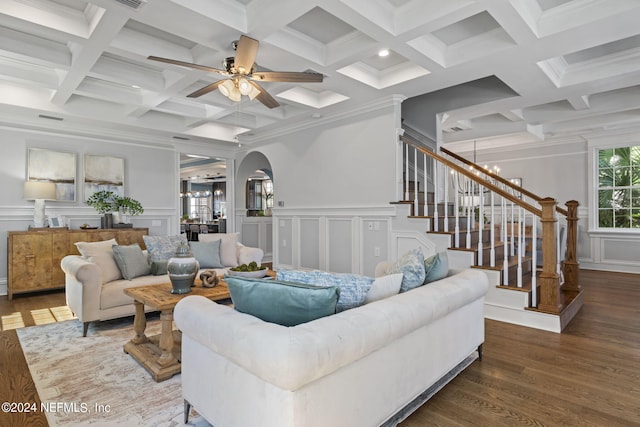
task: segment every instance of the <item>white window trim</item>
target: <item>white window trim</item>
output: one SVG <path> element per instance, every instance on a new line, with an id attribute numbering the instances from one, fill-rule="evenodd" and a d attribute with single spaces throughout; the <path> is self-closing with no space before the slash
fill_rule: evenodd
<path id="1" fill-rule="evenodd" d="M 640 131 L 636 131 L 632 133 L 623 133 L 605 136 L 595 137 L 588 139 L 588 165 L 589 169 L 588 180 L 588 219 L 588 233 L 593 236 L 608 236 L 613 235 L 640 236 L 640 229 L 602 229 L 598 228 L 597 221 L 598 215 L 597 211 L 598 191 L 598 150 L 605 149 L 626 147 L 634 145 L 640 145 Z"/>

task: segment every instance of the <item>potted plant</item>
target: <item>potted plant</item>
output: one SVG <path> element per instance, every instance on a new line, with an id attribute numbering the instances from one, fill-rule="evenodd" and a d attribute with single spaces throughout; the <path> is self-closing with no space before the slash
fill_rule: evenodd
<path id="1" fill-rule="evenodd" d="M 86 204 L 94 208 L 100 214 L 105 214 L 112 213 L 117 210 L 116 205 L 116 195 L 111 191 L 107 191 L 103 190 L 94 193 L 87 199 Z"/>
<path id="2" fill-rule="evenodd" d="M 274 193 L 272 192 L 267 192 L 264 194 L 265 202 L 265 206 L 264 215 L 267 216 L 271 216 L 272 212 L 271 209 L 272 209 L 270 205 L 269 207 L 269 200 L 274 198 Z"/>
<path id="3" fill-rule="evenodd" d="M 129 197 L 121 197 L 111 191 L 102 190 L 92 194 L 87 200 L 86 203 L 95 209 L 100 214 L 105 215 L 102 219 L 102 228 L 113 228 L 114 224 L 114 214 L 118 215 L 115 223 L 126 222 L 124 216 L 129 215 L 135 216 L 145 212 L 140 202 Z"/>
<path id="4" fill-rule="evenodd" d="M 120 214 L 121 223 L 127 223 L 127 216 L 134 216 L 142 214 L 144 210 L 140 202 L 127 196 L 123 197 L 116 196 L 115 203 L 117 210 Z"/>

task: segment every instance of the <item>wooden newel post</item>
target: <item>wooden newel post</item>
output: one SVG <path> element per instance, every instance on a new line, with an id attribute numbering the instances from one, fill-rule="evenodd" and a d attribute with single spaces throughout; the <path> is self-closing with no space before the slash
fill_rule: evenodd
<path id="1" fill-rule="evenodd" d="M 542 209 L 542 215 L 541 219 L 542 227 L 542 243 L 543 267 L 539 280 L 541 288 L 540 297 L 540 301 L 537 308 L 540 310 L 556 314 L 560 313 L 562 305 L 560 290 L 560 284 L 559 275 L 556 270 L 556 259 L 557 255 L 556 246 L 556 224 L 557 220 L 555 215 L 556 201 L 552 198 L 546 198 L 539 201 Z"/>
<path id="2" fill-rule="evenodd" d="M 566 256 L 564 262 L 564 273 L 565 279 L 564 290 L 566 291 L 578 293 L 580 292 L 580 287 L 578 278 L 579 274 L 579 264 L 577 260 L 577 245 L 578 217 L 577 212 L 578 210 L 579 202 L 573 200 L 566 202 L 567 210 L 567 241 Z"/>

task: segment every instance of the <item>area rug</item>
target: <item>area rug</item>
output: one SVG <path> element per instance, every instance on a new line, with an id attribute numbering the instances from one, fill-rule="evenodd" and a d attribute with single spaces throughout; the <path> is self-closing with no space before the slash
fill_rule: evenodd
<path id="1" fill-rule="evenodd" d="M 90 326 L 88 337 L 82 337 L 82 324 L 77 320 L 73 320 L 16 330 L 39 396 L 46 408 L 46 416 L 50 426 L 156 426 L 174 426 L 183 425 L 183 404 L 180 375 L 159 383 L 155 382 L 144 368 L 123 351 L 123 345 L 134 335 L 131 317 L 102 323 Z M 156 319 L 150 319 L 147 325 L 147 334 L 152 335 L 160 332 L 160 322 Z M 192 412 L 189 425 L 200 427 L 211 427 L 206 421 Z"/>

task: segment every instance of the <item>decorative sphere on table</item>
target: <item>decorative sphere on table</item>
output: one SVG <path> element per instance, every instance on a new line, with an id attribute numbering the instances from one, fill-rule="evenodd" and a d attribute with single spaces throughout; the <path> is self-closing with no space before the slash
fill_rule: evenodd
<path id="1" fill-rule="evenodd" d="M 191 292 L 191 288 L 194 284 L 194 281 L 199 269 L 199 265 L 197 261 L 193 256 L 188 245 L 184 244 L 180 244 L 176 250 L 174 257 L 170 258 L 167 265 L 167 269 L 170 280 L 172 284 L 172 288 L 171 293 L 176 294 L 182 294 Z"/>

